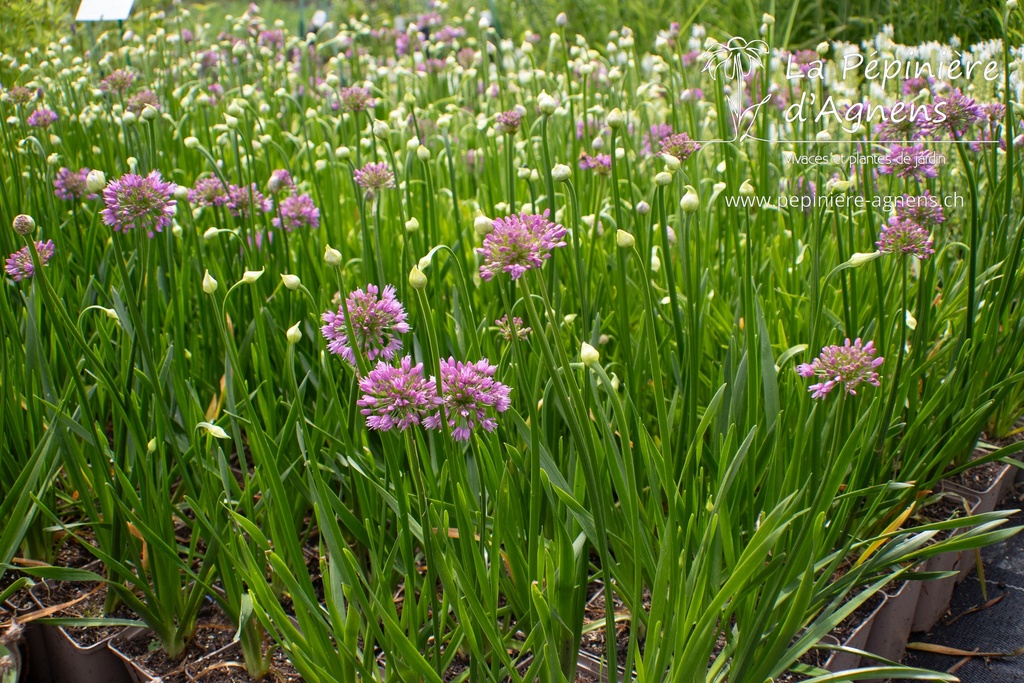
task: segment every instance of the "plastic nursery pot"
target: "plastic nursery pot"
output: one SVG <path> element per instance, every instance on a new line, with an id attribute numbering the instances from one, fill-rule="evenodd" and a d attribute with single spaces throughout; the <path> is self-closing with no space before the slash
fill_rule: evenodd
<path id="1" fill-rule="evenodd" d="M 600 660 L 584 652 L 580 652 L 578 656 L 577 669 L 579 676 L 586 680 L 595 679 L 605 683 L 609 683 L 610 679 L 607 664 Z M 614 680 L 620 683 L 625 680 L 624 670 L 620 668 Z"/>
<path id="2" fill-rule="evenodd" d="M 912 631 L 928 631 L 933 627 L 947 610 L 959 575 L 955 575 L 947 578 L 920 582 L 920 593 L 911 628 Z M 926 572 L 951 571 L 959 568 L 965 557 L 973 557 L 971 553 L 963 554 L 959 551 L 950 551 L 928 558 L 922 570 Z M 979 498 L 962 491 L 948 491 L 944 496 L 955 496 L 958 501 L 964 501 L 970 514 L 974 514 L 980 503 Z M 963 530 L 955 530 L 952 535 L 959 534 Z"/>
<path id="3" fill-rule="evenodd" d="M 865 650 L 873 631 L 877 626 L 878 619 L 889 599 L 883 592 L 882 600 L 859 624 L 855 624 L 853 631 L 849 633 L 844 641 L 840 642 L 833 636 L 827 636 L 838 642 L 841 646 L 861 650 Z M 823 668 L 831 672 L 838 672 L 858 668 L 862 656 L 852 653 L 836 651 L 826 660 Z"/>
<path id="4" fill-rule="evenodd" d="M 128 680 L 134 683 L 160 683 L 163 679 L 123 651 L 125 645 L 141 640 L 153 638 L 153 630 L 142 627 L 132 627 L 126 629 L 107 641 L 108 651 L 121 661 L 127 672 Z"/>
<path id="5" fill-rule="evenodd" d="M 108 642 L 116 633 L 88 645 L 80 645 L 63 627 L 34 623 L 30 631 L 37 630 L 38 637 L 34 642 L 31 636 L 27 640 L 30 650 L 30 666 L 35 674 L 44 669 L 50 673 L 44 680 L 54 683 L 130 683 L 130 679 L 123 663 L 107 647 Z M 47 606 L 42 599 L 46 590 L 56 589 L 57 582 L 47 580 L 35 585 L 28 593 L 41 610 Z"/>
<path id="6" fill-rule="evenodd" d="M 905 653 L 906 646 L 915 614 L 921 588 L 921 581 L 905 581 L 900 585 L 894 586 L 886 591 L 888 597 L 877 615 L 866 645 L 865 650 L 891 661 L 901 661 Z"/>
<path id="7" fill-rule="evenodd" d="M 943 482 L 943 487 L 948 490 L 966 492 L 979 499 L 979 505 L 971 514 L 982 514 L 993 511 L 996 507 L 1010 491 L 1014 481 L 1016 467 L 1006 464 L 1001 467 L 986 489 L 980 491 L 956 482 Z"/>

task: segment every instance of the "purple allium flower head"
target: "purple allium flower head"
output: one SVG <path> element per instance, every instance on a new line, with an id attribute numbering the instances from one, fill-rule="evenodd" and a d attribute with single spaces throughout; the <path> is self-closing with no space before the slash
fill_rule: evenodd
<path id="1" fill-rule="evenodd" d="M 29 247 L 25 246 L 9 256 L 6 262 L 5 269 L 8 274 L 15 282 L 31 278 L 36 274 Z M 45 266 L 54 253 L 54 244 L 49 240 L 45 242 L 36 241 L 35 246 L 41 264 Z"/>
<path id="2" fill-rule="evenodd" d="M 668 154 L 675 157 L 681 161 L 685 161 L 689 156 L 700 149 L 701 145 L 697 142 L 692 140 L 686 132 L 670 135 L 660 140 L 661 154 Z"/>
<path id="3" fill-rule="evenodd" d="M 933 243 L 929 238 L 929 231 L 914 221 L 896 216 L 889 219 L 888 224 L 882 227 L 876 246 L 883 253 L 895 253 L 912 254 L 924 260 L 934 253 Z"/>
<path id="4" fill-rule="evenodd" d="M 920 144 L 910 146 L 894 145 L 889 152 L 882 157 L 878 172 L 882 175 L 895 175 L 901 178 L 913 178 L 917 180 L 936 177 L 937 171 L 934 163 L 937 158 Z"/>
<path id="5" fill-rule="evenodd" d="M 225 204 L 232 215 L 239 218 L 246 218 L 258 211 L 265 213 L 270 212 L 273 208 L 273 201 L 263 196 L 259 191 L 256 183 L 251 183 L 250 187 L 232 185 L 228 187 Z"/>
<path id="6" fill-rule="evenodd" d="M 410 356 L 404 356 L 397 368 L 381 361 L 358 383 L 363 395 L 357 401 L 369 429 L 385 431 L 395 429 L 402 431 L 427 419 L 426 414 L 438 406 L 434 384 L 423 377 L 423 367 L 421 363 L 413 365 Z"/>
<path id="7" fill-rule="evenodd" d="M 227 202 L 228 198 L 226 188 L 220 179 L 213 176 L 199 178 L 188 194 L 188 201 L 192 204 L 198 206 L 222 206 Z"/>
<path id="8" fill-rule="evenodd" d="M 530 327 L 524 325 L 524 321 L 519 317 L 513 317 L 510 324 L 507 314 L 494 322 L 497 326 L 500 335 L 507 341 L 511 341 L 514 337 L 521 340 L 526 339 L 532 331 Z"/>
<path id="9" fill-rule="evenodd" d="M 372 361 L 380 357 L 389 361 L 403 345 L 398 335 L 410 331 L 403 305 L 395 298 L 395 288 L 388 284 L 378 298 L 379 289 L 376 285 L 368 284 L 366 290 L 358 289 L 348 295 L 346 301 L 357 345 L 368 360 Z M 326 311 L 322 317 L 324 324 L 321 329 L 323 335 L 328 342 L 328 350 L 342 357 L 355 367 L 356 361 L 348 336 L 348 327 L 345 321 L 344 307 L 339 306 L 337 312 Z"/>
<path id="10" fill-rule="evenodd" d="M 159 99 L 153 91 L 145 89 L 127 98 L 125 105 L 125 109 L 138 115 L 149 105 L 159 110 L 160 104 Z"/>
<path id="11" fill-rule="evenodd" d="M 878 141 L 891 142 L 911 141 L 922 138 L 932 131 L 934 124 L 929 119 L 928 112 L 922 107 L 911 104 L 903 111 L 895 113 L 889 107 L 884 107 L 882 121 L 874 126 Z"/>
<path id="12" fill-rule="evenodd" d="M 929 89 L 933 79 L 930 77 L 913 77 L 905 80 L 902 85 L 902 92 L 904 95 L 915 96 L 922 90 Z"/>
<path id="13" fill-rule="evenodd" d="M 863 345 L 861 339 L 857 338 L 853 344 L 846 338 L 844 346 L 832 345 L 824 347 L 819 357 L 810 364 L 801 364 L 795 369 L 803 377 L 815 377 L 824 380 L 807 388 L 815 399 L 824 399 L 833 388 L 841 385 L 850 395 L 856 395 L 856 387 L 865 382 L 876 386 L 880 385 L 879 376 L 876 370 L 885 360 L 881 357 L 875 357 L 876 352 L 872 340 Z"/>
<path id="14" fill-rule="evenodd" d="M 283 29 L 277 29 L 273 30 L 266 30 L 259 33 L 256 43 L 260 46 L 265 46 L 279 50 L 283 48 L 285 40 Z"/>
<path id="15" fill-rule="evenodd" d="M 371 95 L 371 91 L 367 88 L 356 86 L 342 87 L 338 92 L 338 98 L 342 111 L 351 112 L 360 112 L 372 109 L 375 105 L 375 101 Z"/>
<path id="16" fill-rule="evenodd" d="M 945 219 L 944 213 L 940 201 L 926 189 L 922 195 L 907 195 L 897 198 L 895 208 L 898 219 L 911 221 L 924 228 L 929 229 L 942 223 Z"/>
<path id="17" fill-rule="evenodd" d="M 74 171 L 62 166 L 58 171 L 53 181 L 55 197 L 68 201 L 76 201 L 83 198 L 94 199 L 98 196 L 88 192 L 86 181 L 90 169 L 84 168 Z"/>
<path id="18" fill-rule="evenodd" d="M 172 197 L 177 185 L 163 180 L 159 171 L 154 170 L 144 177 L 136 174 L 126 174 L 108 184 L 102 193 L 106 207 L 102 213 L 104 223 L 116 231 L 127 232 L 132 229 L 144 229 L 151 238 L 154 232 L 161 232 L 163 228 L 170 226 L 175 210 L 176 202 Z"/>
<path id="19" fill-rule="evenodd" d="M 482 280 L 489 281 L 496 273 L 507 272 L 514 281 L 528 270 L 542 267 L 544 259 L 550 258 L 552 249 L 565 246 L 563 239 L 567 232 L 565 228 L 548 220 L 549 210 L 545 210 L 544 215 L 523 213 L 493 220 L 494 230 L 483 238 L 483 246 L 476 251 L 484 257 L 479 273 Z"/>
<path id="20" fill-rule="evenodd" d="M 280 218 L 273 218 L 274 227 L 282 227 L 282 223 L 285 230 L 289 232 L 302 228 L 316 229 L 319 225 L 320 212 L 308 194 L 287 196 L 280 204 Z"/>
<path id="21" fill-rule="evenodd" d="M 494 431 L 498 425 L 496 419 L 488 415 L 488 409 L 492 408 L 497 412 L 503 412 L 509 408 L 511 402 L 509 396 L 510 388 L 494 379 L 496 367 L 484 359 L 474 363 L 466 363 L 450 358 L 440 361 L 441 389 L 441 411 L 424 419 L 424 426 L 431 428 L 440 428 L 442 419 L 446 420 L 456 441 L 468 441 L 474 428 L 478 426 L 487 431 Z"/>
<path id="22" fill-rule="evenodd" d="M 389 169 L 386 163 L 373 163 L 371 162 L 354 171 L 354 178 L 356 183 L 365 190 L 370 193 L 376 194 L 382 189 L 395 187 L 395 181 L 393 172 Z"/>
<path id="23" fill-rule="evenodd" d="M 267 184 L 268 191 L 272 194 L 277 194 L 282 191 L 291 192 L 295 190 L 295 185 L 290 173 L 284 169 L 277 169 L 272 172 Z"/>
<path id="24" fill-rule="evenodd" d="M 611 156 L 608 154 L 598 154 L 594 156 L 589 155 L 582 150 L 578 161 L 578 165 L 581 170 L 591 170 L 600 175 L 609 175 L 611 172 Z"/>
<path id="25" fill-rule="evenodd" d="M 938 129 L 943 129 L 948 131 L 954 139 L 959 139 L 967 132 L 972 125 L 982 120 L 985 116 L 984 112 L 974 99 L 965 95 L 957 88 L 947 95 L 936 97 L 932 109 L 935 115 L 933 121 Z M 941 122 L 937 119 L 941 117 L 945 117 Z"/>
<path id="26" fill-rule="evenodd" d="M 1003 121 L 1006 111 L 1005 105 L 999 102 L 993 102 L 980 105 L 980 110 L 987 121 L 991 123 L 999 123 Z"/>
<path id="27" fill-rule="evenodd" d="M 188 44 L 194 41 L 194 33 L 190 29 L 184 28 L 180 32 L 181 42 Z"/>
<path id="28" fill-rule="evenodd" d="M 101 80 L 100 85 L 101 91 L 106 92 L 123 93 L 128 90 L 137 78 L 135 73 L 122 69 L 117 69 Z"/>
<path id="29" fill-rule="evenodd" d="M 518 111 L 514 109 L 497 114 L 495 118 L 495 131 L 500 134 L 515 134 L 519 129 L 522 123 L 522 114 Z"/>
<path id="30" fill-rule="evenodd" d="M 30 114 L 27 120 L 28 126 L 35 128 L 47 128 L 58 120 L 58 115 L 50 109 L 43 108 L 35 111 Z"/>

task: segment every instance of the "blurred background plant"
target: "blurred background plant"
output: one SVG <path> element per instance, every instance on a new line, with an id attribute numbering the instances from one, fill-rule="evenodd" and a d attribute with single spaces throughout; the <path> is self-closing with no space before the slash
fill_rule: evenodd
<path id="1" fill-rule="evenodd" d="M 895 41 L 910 45 L 930 40 L 949 41 L 955 34 L 965 46 L 1000 36 L 1000 0 L 984 0 L 968 3 L 937 3 L 930 0 L 742 0 L 513 0 L 509 2 L 486 2 L 500 33 L 511 38 L 521 36 L 527 27 L 554 29 L 557 15 L 566 13 L 569 29 L 600 45 L 611 31 L 624 25 L 633 28 L 639 49 L 648 49 L 658 32 L 674 22 L 696 21 L 705 25 L 713 35 L 757 36 L 765 12 L 777 17 L 792 49 L 812 47 L 825 38 L 859 42 L 877 34 L 885 25 L 892 25 Z M 0 52 L 17 52 L 53 40 L 69 31 L 80 0 L 6 0 L 0 4 Z M 291 31 L 308 24 L 314 12 L 323 8 L 333 20 L 365 15 L 372 25 L 427 11 L 427 0 L 266 0 L 257 3 L 269 25 L 280 18 Z M 135 9 L 155 11 L 183 4 L 214 26 L 221 21 L 227 29 L 226 16 L 240 16 L 250 3 L 245 0 L 227 0 L 223 2 L 176 2 L 172 0 L 136 0 Z M 469 0 L 455 0 L 446 4 L 452 12 L 462 14 L 473 3 Z"/>

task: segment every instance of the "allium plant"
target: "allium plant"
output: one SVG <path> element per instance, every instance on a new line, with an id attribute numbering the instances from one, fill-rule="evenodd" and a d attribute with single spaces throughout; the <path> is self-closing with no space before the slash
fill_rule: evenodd
<path id="1" fill-rule="evenodd" d="M 74 171 L 62 166 L 58 171 L 53 181 L 55 197 L 67 201 L 77 201 L 83 198 L 94 199 L 98 196 L 89 192 L 86 183 L 86 179 L 91 169 L 85 168 Z"/>
<path id="2" fill-rule="evenodd" d="M 897 198 L 895 208 L 897 217 L 902 220 L 912 221 L 923 228 L 928 229 L 936 227 L 945 221 L 944 211 L 938 198 L 930 194 L 927 189 L 920 195 L 907 195 Z"/>
<path id="3" fill-rule="evenodd" d="M 357 185 L 365 190 L 372 195 L 378 194 L 381 190 L 395 187 L 394 173 L 388 167 L 386 163 L 369 163 L 362 167 L 354 171 L 354 178 Z"/>
<path id="4" fill-rule="evenodd" d="M 452 437 L 458 441 L 469 441 L 474 428 L 479 427 L 486 431 L 494 431 L 497 427 L 497 420 L 489 414 L 490 409 L 498 413 L 506 411 L 511 405 L 509 387 L 494 379 L 497 367 L 484 359 L 471 364 L 449 358 L 440 362 L 441 392 L 441 410 L 424 421 L 424 426 L 438 428 L 444 420 L 452 430 Z"/>
<path id="5" fill-rule="evenodd" d="M 432 383 L 423 378 L 423 363 L 412 364 L 411 356 L 404 356 L 396 368 L 381 360 L 358 384 L 363 396 L 356 402 L 365 418 L 367 427 L 373 430 L 387 431 L 393 429 L 400 431 L 429 420 L 428 412 L 437 408 L 438 400 Z"/>
<path id="6" fill-rule="evenodd" d="M 889 219 L 888 225 L 883 226 L 876 245 L 881 252 L 911 254 L 920 259 L 926 259 L 934 252 L 933 243 L 929 238 L 929 231 L 909 218 L 901 218 L 897 216 Z"/>
<path id="7" fill-rule="evenodd" d="M 279 205 L 280 217 L 273 218 L 273 226 L 282 227 L 289 232 L 300 229 L 314 229 L 318 227 L 320 222 L 320 212 L 309 195 L 304 194 L 289 196 L 282 200 Z"/>
<path id="8" fill-rule="evenodd" d="M 258 189 L 256 183 L 252 183 L 249 187 L 230 185 L 227 190 L 227 196 L 224 204 L 235 218 L 247 218 L 254 215 L 258 212 L 267 213 L 273 210 L 273 200 L 264 196 Z"/>
<path id="9" fill-rule="evenodd" d="M 395 288 L 387 284 L 381 293 L 377 285 L 368 284 L 365 289 L 357 289 L 347 296 L 345 302 L 336 312 L 328 311 L 323 314 L 322 334 L 328 343 L 328 351 L 340 355 L 353 366 L 357 364 L 349 336 L 345 313 L 346 307 L 357 347 L 369 362 L 379 357 L 390 361 L 403 346 L 399 335 L 410 332 L 411 328 L 406 321 L 406 313 L 401 303 L 397 300 Z"/>
<path id="10" fill-rule="evenodd" d="M 29 246 L 25 246 L 10 255 L 6 261 L 5 268 L 6 273 L 16 282 L 32 278 L 36 274 Z M 41 265 L 46 265 L 53 255 L 54 251 L 53 241 L 46 241 L 36 241 L 35 245 Z"/>
<path id="11" fill-rule="evenodd" d="M 484 257 L 479 270 L 480 278 L 487 282 L 498 273 L 505 272 L 514 280 L 520 278 L 527 270 L 540 268 L 546 259 L 550 258 L 553 249 L 566 246 L 564 239 L 567 229 L 548 220 L 549 210 L 542 214 L 529 214 L 523 213 L 493 220 L 493 231 L 484 237 L 483 246 L 476 251 Z"/>
<path id="12" fill-rule="evenodd" d="M 670 135 L 661 139 L 660 144 L 660 153 L 664 154 L 668 154 L 682 161 L 686 160 L 693 154 L 701 149 L 701 144 L 691 139 L 687 133 L 683 132 L 676 134 Z"/>
<path id="13" fill-rule="evenodd" d="M 49 109 L 43 108 L 35 111 L 30 114 L 27 120 L 28 126 L 35 128 L 47 128 L 58 120 L 57 113 Z"/>
<path id="14" fill-rule="evenodd" d="M 856 395 L 856 388 L 863 383 L 880 386 L 879 373 L 875 370 L 883 364 L 884 358 L 875 356 L 876 352 L 872 340 L 863 345 L 861 339 L 857 338 L 852 345 L 849 339 L 845 340 L 844 345 L 830 345 L 823 348 L 819 357 L 809 364 L 800 364 L 797 368 L 797 373 L 806 378 L 816 377 L 824 381 L 809 386 L 808 390 L 814 399 L 824 399 L 834 388 L 841 388 L 851 395 Z"/>
<path id="15" fill-rule="evenodd" d="M 527 338 L 532 331 L 530 327 L 525 325 L 523 319 L 519 317 L 513 317 L 510 322 L 507 314 L 494 321 L 499 333 L 506 341 L 511 341 L 515 338 L 522 340 Z"/>
<path id="16" fill-rule="evenodd" d="M 917 144 L 910 146 L 894 145 L 889 152 L 882 157 L 878 172 L 884 175 L 894 175 L 900 178 L 913 179 L 920 181 L 938 176 L 935 162 L 937 158 L 934 152 L 926 149 L 923 145 Z"/>
<path id="17" fill-rule="evenodd" d="M 132 230 L 143 230 L 150 236 L 170 226 L 175 212 L 176 202 L 172 197 L 177 186 L 173 183 L 164 181 L 159 171 L 154 170 L 146 176 L 134 174 L 126 174 L 108 184 L 103 191 L 105 206 L 102 215 L 104 223 L 116 231 L 126 233 Z"/>

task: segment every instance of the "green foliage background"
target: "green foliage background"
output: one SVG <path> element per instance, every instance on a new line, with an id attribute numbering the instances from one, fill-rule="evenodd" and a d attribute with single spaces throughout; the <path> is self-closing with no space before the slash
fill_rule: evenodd
<path id="1" fill-rule="evenodd" d="M 491 10 L 505 36 L 518 37 L 527 28 L 544 33 L 561 11 L 568 15 L 571 29 L 593 41 L 604 42 L 609 31 L 626 24 L 636 32 L 639 47 L 643 47 L 674 20 L 683 23 L 694 17 L 719 35 L 756 35 L 764 12 L 773 14 L 788 33 L 791 47 L 810 47 L 825 38 L 858 41 L 879 31 L 886 24 L 893 24 L 897 42 L 914 44 L 928 40 L 947 40 L 956 33 L 966 45 L 997 36 L 1000 0 L 989 0 L 943 3 L 932 0 L 589 0 L 480 0 L 455 0 L 449 4 L 458 10 L 473 4 Z M 15 52 L 45 43 L 69 32 L 79 0 L 3 0 L 0 4 L 0 51 Z M 269 21 L 280 18 L 289 23 L 307 20 L 317 8 L 329 9 L 333 18 L 367 14 L 375 24 L 402 14 L 414 14 L 425 10 L 426 0 L 266 0 L 258 3 Z M 226 14 L 240 14 L 248 4 L 245 0 L 229 0 L 225 2 L 185 3 L 215 25 Z M 147 11 L 171 5 L 165 0 L 137 0 L 135 9 Z"/>

